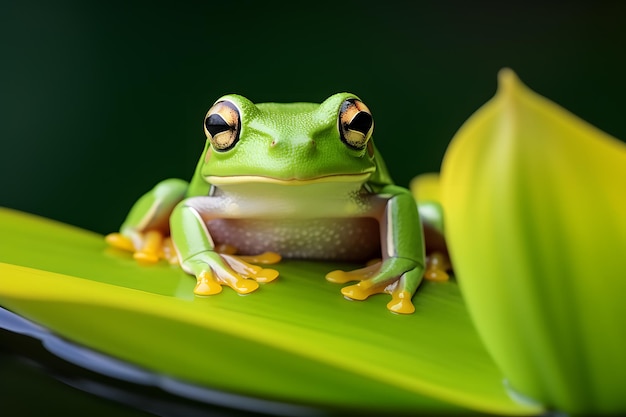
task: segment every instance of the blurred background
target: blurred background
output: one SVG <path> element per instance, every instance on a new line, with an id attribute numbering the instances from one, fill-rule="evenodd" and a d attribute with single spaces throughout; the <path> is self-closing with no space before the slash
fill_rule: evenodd
<path id="1" fill-rule="evenodd" d="M 201 126 L 206 111 L 219 96 L 232 92 L 242 94 L 256 102 L 322 101 L 335 92 L 348 91 L 358 94 L 373 111 L 376 124 L 375 139 L 397 183 L 406 186 L 415 174 L 438 170 L 447 145 L 461 124 L 495 93 L 497 71 L 506 66 L 513 68 L 528 86 L 621 140 L 626 138 L 626 2 L 571 2 L 555 5 L 516 1 L 483 4 L 475 2 L 319 1 L 314 2 L 190 1 L 5 1 L 0 2 L 0 205 L 33 213 L 106 234 L 118 228 L 132 203 L 160 180 L 171 177 L 190 178 L 205 141 Z M 77 394 L 72 389 L 34 374 L 32 369 L 0 355 L 1 402 L 20 415 L 36 415 L 38 405 L 70 415 L 109 415 L 118 408 Z M 32 401 L 36 386 L 38 400 Z"/>
<path id="2" fill-rule="evenodd" d="M 614 136 L 625 139 L 626 4 L 622 2 L 570 2 L 565 6 L 503 1 L 499 6 L 460 1 L 435 3 L 382 1 L 299 2 L 125 1 L 90 2 L 38 0 L 0 3 L 0 205 L 30 212 L 103 233 L 117 229 L 134 200 L 160 180 L 171 177 L 190 178 L 205 141 L 201 126 L 207 108 L 222 94 L 236 92 L 256 102 L 321 101 L 337 91 L 356 92 L 372 109 L 376 123 L 375 138 L 397 183 L 405 186 L 418 173 L 438 170 L 447 145 L 460 125 L 495 93 L 497 70 L 506 66 L 513 68 L 527 85 Z"/>

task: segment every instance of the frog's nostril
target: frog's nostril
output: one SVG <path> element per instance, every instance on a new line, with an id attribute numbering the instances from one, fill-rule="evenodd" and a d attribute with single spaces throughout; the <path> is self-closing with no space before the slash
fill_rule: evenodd
<path id="1" fill-rule="evenodd" d="M 290 149 L 291 151 L 295 151 L 299 150 L 300 152 L 305 151 L 312 151 L 316 149 L 317 145 L 316 141 L 312 139 L 308 138 L 296 138 L 289 140 L 281 140 L 281 138 L 273 138 L 269 145 L 271 149 L 272 148 Z"/>
<path id="2" fill-rule="evenodd" d="M 317 144 L 315 140 L 308 138 L 303 140 L 295 147 L 299 150 L 297 151 L 307 154 L 313 154 L 315 153 L 317 148 Z"/>

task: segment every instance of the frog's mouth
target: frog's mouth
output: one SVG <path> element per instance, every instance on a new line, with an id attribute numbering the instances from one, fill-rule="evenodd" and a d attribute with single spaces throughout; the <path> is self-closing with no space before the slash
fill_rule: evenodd
<path id="1" fill-rule="evenodd" d="M 369 172 L 355 174 L 341 174 L 322 176 L 305 179 L 294 178 L 286 179 L 277 178 L 265 176 L 243 175 L 227 176 L 205 176 L 206 181 L 216 186 L 224 186 L 242 184 L 258 183 L 291 186 L 297 186 L 314 184 L 333 183 L 365 183 L 373 173 Z"/>

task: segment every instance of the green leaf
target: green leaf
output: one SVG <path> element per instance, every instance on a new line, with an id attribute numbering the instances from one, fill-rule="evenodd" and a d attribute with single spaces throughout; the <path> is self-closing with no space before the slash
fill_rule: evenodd
<path id="1" fill-rule="evenodd" d="M 626 146 L 525 87 L 510 70 L 502 70 L 497 95 L 472 116 L 457 133 L 445 156 L 441 177 L 441 193 L 445 209 L 446 233 L 456 273 L 474 321 L 488 348 L 514 388 L 546 405 L 571 413 L 622 413 L 626 411 L 623 395 L 626 371 L 626 303 L 622 300 L 626 290 L 626 215 Z"/>
<path id="2" fill-rule="evenodd" d="M 128 255 L 106 247 L 102 236 L 18 212 L 0 208 L 0 305 L 48 327 L 61 336 L 112 356 L 188 382 L 250 396 L 329 408 L 386 412 L 410 412 L 474 410 L 500 414 L 535 414 L 542 411 L 536 407 L 515 403 L 505 392 L 501 375 L 484 349 L 471 324 L 456 283 L 424 283 L 415 299 L 417 312 L 409 316 L 394 315 L 385 310 L 385 297 L 374 297 L 366 302 L 350 302 L 340 297 L 339 286 L 324 281 L 324 273 L 343 265 L 308 262 L 284 262 L 277 266 L 282 275 L 277 281 L 263 286 L 258 292 L 243 297 L 226 290 L 219 295 L 203 298 L 192 295 L 194 280 L 179 269 L 168 265 L 140 266 Z"/>

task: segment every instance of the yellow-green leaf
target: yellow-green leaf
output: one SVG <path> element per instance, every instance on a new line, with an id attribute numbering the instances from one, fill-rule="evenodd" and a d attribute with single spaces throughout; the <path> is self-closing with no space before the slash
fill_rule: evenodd
<path id="1" fill-rule="evenodd" d="M 442 168 L 442 198 L 445 209 L 446 233 L 457 275 L 470 312 L 485 343 L 515 389 L 551 407 L 572 413 L 626 412 L 623 392 L 626 380 L 626 278 L 626 146 L 525 87 L 509 69 L 500 73 L 498 92 L 494 98 L 472 116 L 457 133 L 446 154 Z"/>
<path id="2" fill-rule="evenodd" d="M 247 297 L 225 290 L 220 295 L 204 298 L 193 296 L 194 280 L 177 268 L 164 265 L 140 267 L 130 256 L 107 248 L 100 235 L 0 208 L 0 305 L 48 327 L 64 338 L 158 373 L 203 386 L 248 396 L 330 409 L 415 413 L 433 411 L 457 412 L 470 410 L 500 414 L 535 414 L 542 411 L 536 407 L 518 404 L 509 398 L 502 383 L 502 376 L 477 337 L 455 283 L 425 283 L 415 300 L 417 312 L 409 316 L 393 315 L 385 309 L 386 298 L 382 296 L 363 302 L 350 302 L 341 297 L 338 286 L 322 279 L 325 273 L 340 266 L 313 262 L 284 262 L 278 265 L 282 277 Z"/>

